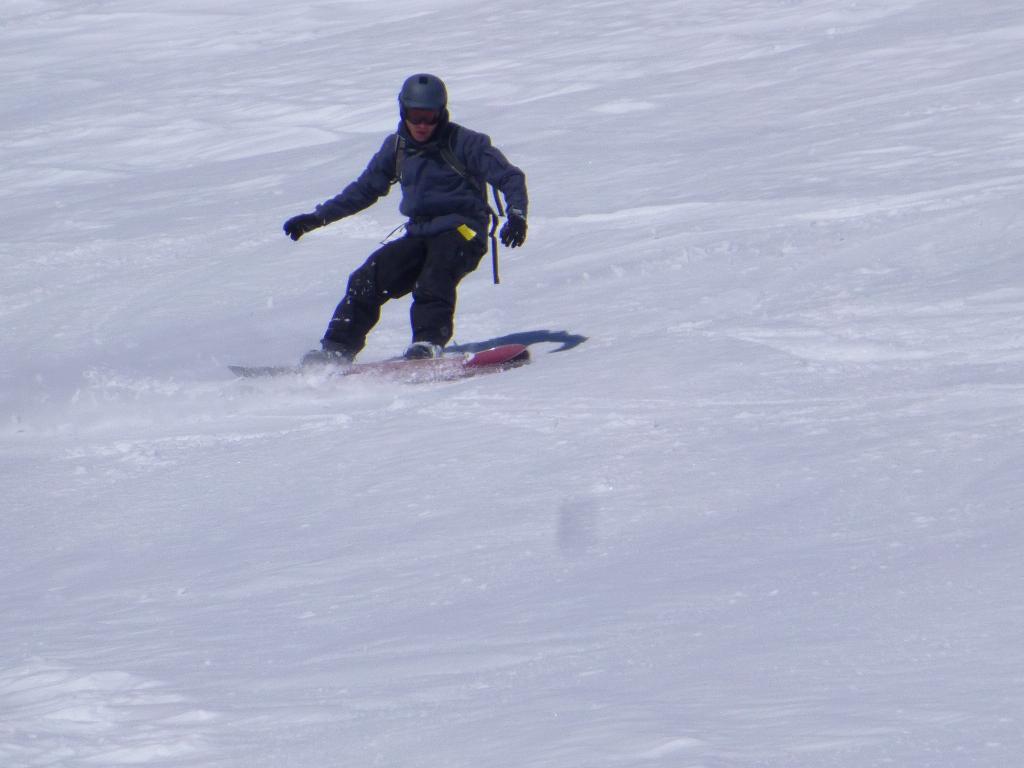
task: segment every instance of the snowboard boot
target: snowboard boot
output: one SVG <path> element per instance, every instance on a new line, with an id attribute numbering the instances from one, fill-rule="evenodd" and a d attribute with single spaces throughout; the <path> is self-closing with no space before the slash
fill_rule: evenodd
<path id="1" fill-rule="evenodd" d="M 346 365 L 352 363 L 355 357 L 356 353 L 345 347 L 333 342 L 323 341 L 321 350 L 312 350 L 304 355 L 301 361 L 301 365 Z"/>
<path id="2" fill-rule="evenodd" d="M 411 344 L 406 350 L 403 356 L 406 360 L 434 359 L 442 357 L 443 353 L 443 347 L 434 343 L 423 341 L 419 341 Z"/>

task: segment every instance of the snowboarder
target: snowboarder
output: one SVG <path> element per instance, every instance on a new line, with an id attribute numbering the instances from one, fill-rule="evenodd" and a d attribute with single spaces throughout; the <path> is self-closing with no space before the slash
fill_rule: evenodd
<path id="1" fill-rule="evenodd" d="M 314 211 L 290 218 L 284 225 L 284 232 L 295 241 L 306 233 L 363 210 L 388 193 L 392 183 L 400 183 L 402 191 L 400 210 L 407 218 L 404 236 L 384 244 L 350 275 L 345 296 L 338 305 L 321 341 L 321 349 L 308 353 L 302 362 L 350 362 L 364 346 L 367 334 L 379 319 L 381 307 L 386 301 L 412 293 L 411 319 L 412 342 L 403 356 L 410 359 L 439 357 L 452 336 L 457 284 L 477 267 L 487 248 L 489 223 L 493 214 L 486 199 L 486 184 L 493 184 L 505 196 L 508 218 L 500 232 L 501 242 L 511 249 L 522 245 L 526 237 L 528 200 L 524 173 L 508 161 L 487 136 L 450 122 L 446 86 L 436 75 L 416 74 L 405 80 L 398 97 L 401 119 L 396 133 L 388 136 L 360 176 L 337 196 L 317 206 Z"/>

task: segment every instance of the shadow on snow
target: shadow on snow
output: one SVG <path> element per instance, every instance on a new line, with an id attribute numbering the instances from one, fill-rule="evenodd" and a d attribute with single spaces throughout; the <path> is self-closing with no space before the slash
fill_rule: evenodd
<path id="1" fill-rule="evenodd" d="M 534 330 L 510 334 L 484 341 L 453 345 L 448 348 L 450 351 L 472 353 L 500 345 L 511 344 L 522 344 L 528 346 L 541 343 L 554 343 L 562 345 L 551 352 L 559 352 L 572 349 L 587 341 L 589 337 L 564 331 Z"/>

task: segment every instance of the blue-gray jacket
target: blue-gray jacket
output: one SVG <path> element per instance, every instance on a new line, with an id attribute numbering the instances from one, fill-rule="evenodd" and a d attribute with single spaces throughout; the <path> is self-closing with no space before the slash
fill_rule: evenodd
<path id="1" fill-rule="evenodd" d="M 432 235 L 466 224 L 484 236 L 491 213 L 484 193 L 487 183 L 495 185 L 503 194 L 508 207 L 520 211 L 525 218 L 528 210 L 528 200 L 524 173 L 505 158 L 486 135 L 452 123 L 441 123 L 429 142 L 422 144 L 415 142 L 401 123 L 397 133 L 388 136 L 360 176 L 339 194 L 316 207 L 316 212 L 327 224 L 363 210 L 388 193 L 395 178 L 396 168 L 400 168 L 400 183 L 402 191 L 401 213 L 408 217 L 407 232 L 413 235 Z M 479 185 L 478 190 L 442 157 L 439 147 L 443 143 L 450 146 L 455 156 Z M 396 148 L 404 143 L 402 163 L 396 163 Z"/>

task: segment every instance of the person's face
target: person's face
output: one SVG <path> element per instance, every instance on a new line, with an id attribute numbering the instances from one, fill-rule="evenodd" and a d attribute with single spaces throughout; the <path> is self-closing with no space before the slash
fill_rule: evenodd
<path id="1" fill-rule="evenodd" d="M 436 110 L 420 108 L 411 108 L 406 111 L 405 122 L 407 129 L 414 140 L 421 143 L 429 140 L 435 131 L 440 118 L 440 113 Z"/>

